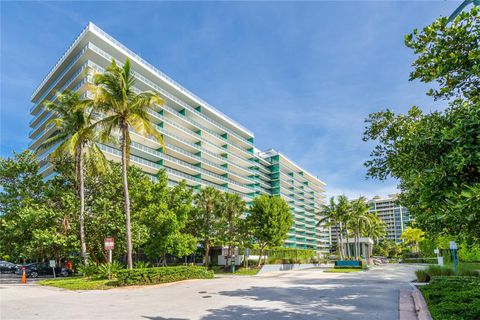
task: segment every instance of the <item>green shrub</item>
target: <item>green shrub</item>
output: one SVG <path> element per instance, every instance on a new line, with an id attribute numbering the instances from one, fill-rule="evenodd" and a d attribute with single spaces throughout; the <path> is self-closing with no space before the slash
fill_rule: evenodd
<path id="1" fill-rule="evenodd" d="M 419 287 L 427 303 L 432 316 L 434 320 L 476 320 L 480 319 L 480 278 L 476 277 L 442 276 L 432 277 L 428 285 Z"/>
<path id="2" fill-rule="evenodd" d="M 87 265 L 80 264 L 77 269 L 82 276 L 86 277 L 90 277 L 97 274 L 98 272 L 98 267 L 96 264 L 90 263 Z"/>
<path id="3" fill-rule="evenodd" d="M 99 264 L 97 271 L 97 275 L 99 279 L 107 279 L 109 274 L 109 265 L 108 263 L 104 263 L 100 265 Z M 112 278 L 116 278 L 118 271 L 124 269 L 123 265 L 116 261 L 115 261 L 111 263 L 110 268 L 110 273 Z"/>
<path id="4" fill-rule="evenodd" d="M 174 267 L 163 267 L 139 269 L 120 270 L 117 274 L 117 280 L 119 285 L 156 284 L 191 279 L 206 279 L 213 278 L 214 275 L 212 271 L 207 270 L 203 267 L 176 266 Z"/>
<path id="5" fill-rule="evenodd" d="M 151 267 L 151 266 L 150 262 L 139 261 L 134 263 L 134 268 L 138 269 L 142 269 Z"/>
<path id="6" fill-rule="evenodd" d="M 429 282 L 430 280 L 430 276 L 426 270 L 417 270 L 415 272 L 417 279 L 418 282 Z"/>
<path id="7" fill-rule="evenodd" d="M 430 277 L 437 276 L 452 276 L 455 274 L 454 273 L 453 269 L 448 267 L 435 265 L 434 265 L 427 267 L 426 272 L 428 273 Z"/>

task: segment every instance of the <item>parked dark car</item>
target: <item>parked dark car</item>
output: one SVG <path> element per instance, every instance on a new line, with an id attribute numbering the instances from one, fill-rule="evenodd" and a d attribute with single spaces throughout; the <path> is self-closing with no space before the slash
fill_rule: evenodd
<path id="1" fill-rule="evenodd" d="M 0 261 L 0 273 L 14 273 L 16 272 L 18 267 L 16 264 L 6 261 Z"/>
<path id="2" fill-rule="evenodd" d="M 16 273 L 20 275 L 22 275 L 22 267 L 25 267 L 26 278 L 27 277 L 35 278 L 42 275 L 49 275 L 53 276 L 53 270 L 49 265 L 48 263 L 32 263 L 22 266 L 21 266 L 17 269 Z M 66 271 L 64 269 L 59 267 L 55 267 L 55 272 L 56 276 L 68 276 L 68 272 L 64 272 Z"/>

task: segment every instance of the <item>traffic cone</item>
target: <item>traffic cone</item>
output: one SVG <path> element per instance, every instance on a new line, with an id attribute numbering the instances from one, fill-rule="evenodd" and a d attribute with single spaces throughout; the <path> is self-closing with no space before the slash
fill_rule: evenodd
<path id="1" fill-rule="evenodd" d="M 26 274 L 25 270 L 23 270 L 22 277 L 22 284 L 26 284 L 27 280 L 26 279 Z"/>

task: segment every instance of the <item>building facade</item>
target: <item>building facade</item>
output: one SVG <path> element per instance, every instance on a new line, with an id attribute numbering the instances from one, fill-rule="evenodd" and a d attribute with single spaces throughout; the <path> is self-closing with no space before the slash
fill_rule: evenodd
<path id="1" fill-rule="evenodd" d="M 387 230 L 387 234 L 386 238 L 389 240 L 393 240 L 398 243 L 403 241 L 400 238 L 402 233 L 407 227 L 408 222 L 410 222 L 410 217 L 407 209 L 404 207 L 398 204 L 398 194 L 392 194 L 385 197 L 376 196 L 369 201 L 370 209 L 371 212 L 376 212 L 378 216 L 386 225 Z"/>
<path id="2" fill-rule="evenodd" d="M 46 180 L 55 174 L 53 167 L 48 161 L 48 156 L 57 146 L 45 150 L 38 148 L 55 130 L 48 122 L 56 114 L 45 109 L 44 101 L 54 101 L 57 92 L 67 89 L 78 92 L 84 97 L 91 97 L 92 75 L 96 72 L 103 72 L 114 58 L 120 66 L 129 57 L 135 80 L 135 90 L 142 91 L 150 90 L 159 93 L 165 101 L 165 105 L 156 107 L 150 113 L 150 119 L 163 136 L 168 153 L 163 153 L 160 144 L 154 138 L 131 131 L 131 163 L 137 166 L 154 179 L 160 169 L 165 171 L 170 185 L 174 185 L 183 180 L 191 187 L 197 190 L 203 187 L 212 186 L 222 191 L 239 194 L 248 204 L 259 194 L 280 195 L 290 204 L 295 221 L 285 245 L 290 247 L 323 250 L 327 247 L 325 237 L 328 233 L 316 224 L 320 207 L 324 200 L 324 183 L 274 150 L 263 152 L 255 148 L 253 133 L 183 87 L 92 23 L 89 23 L 32 94 L 29 148 L 37 152 L 42 174 Z M 120 162 L 121 152 L 116 144 L 98 144 L 108 159 Z"/>

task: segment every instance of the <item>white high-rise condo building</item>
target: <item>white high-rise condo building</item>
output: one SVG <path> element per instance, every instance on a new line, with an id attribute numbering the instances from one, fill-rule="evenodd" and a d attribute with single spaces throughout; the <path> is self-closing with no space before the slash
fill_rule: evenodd
<path id="1" fill-rule="evenodd" d="M 84 97 L 92 97 L 88 84 L 92 82 L 92 72 L 103 72 L 114 58 L 120 66 L 129 57 L 135 77 L 135 88 L 140 91 L 152 90 L 158 93 L 167 101 L 165 105 L 150 113 L 150 118 L 164 138 L 168 154 L 162 153 L 160 144 L 152 138 L 132 132 L 131 163 L 153 177 L 161 170 L 165 170 L 170 185 L 174 185 L 183 180 L 191 187 L 197 190 L 203 187 L 212 186 L 222 191 L 240 194 L 248 203 L 258 194 L 280 195 L 290 204 L 295 222 L 290 231 L 286 246 L 297 248 L 309 248 L 321 251 L 328 250 L 328 231 L 315 225 L 319 219 L 318 212 L 324 200 L 324 183 L 273 149 L 262 153 L 254 147 L 254 134 L 170 78 L 92 23 L 89 23 L 47 75 L 32 95 L 29 149 L 37 151 L 42 173 L 46 179 L 55 174 L 52 166 L 48 161 L 48 156 L 56 146 L 43 150 L 38 150 L 42 142 L 54 133 L 54 128 L 46 123 L 57 115 L 44 108 L 44 101 L 54 101 L 57 92 L 67 89 L 78 92 Z M 121 152 L 116 144 L 98 144 L 109 160 L 119 161 Z"/>

